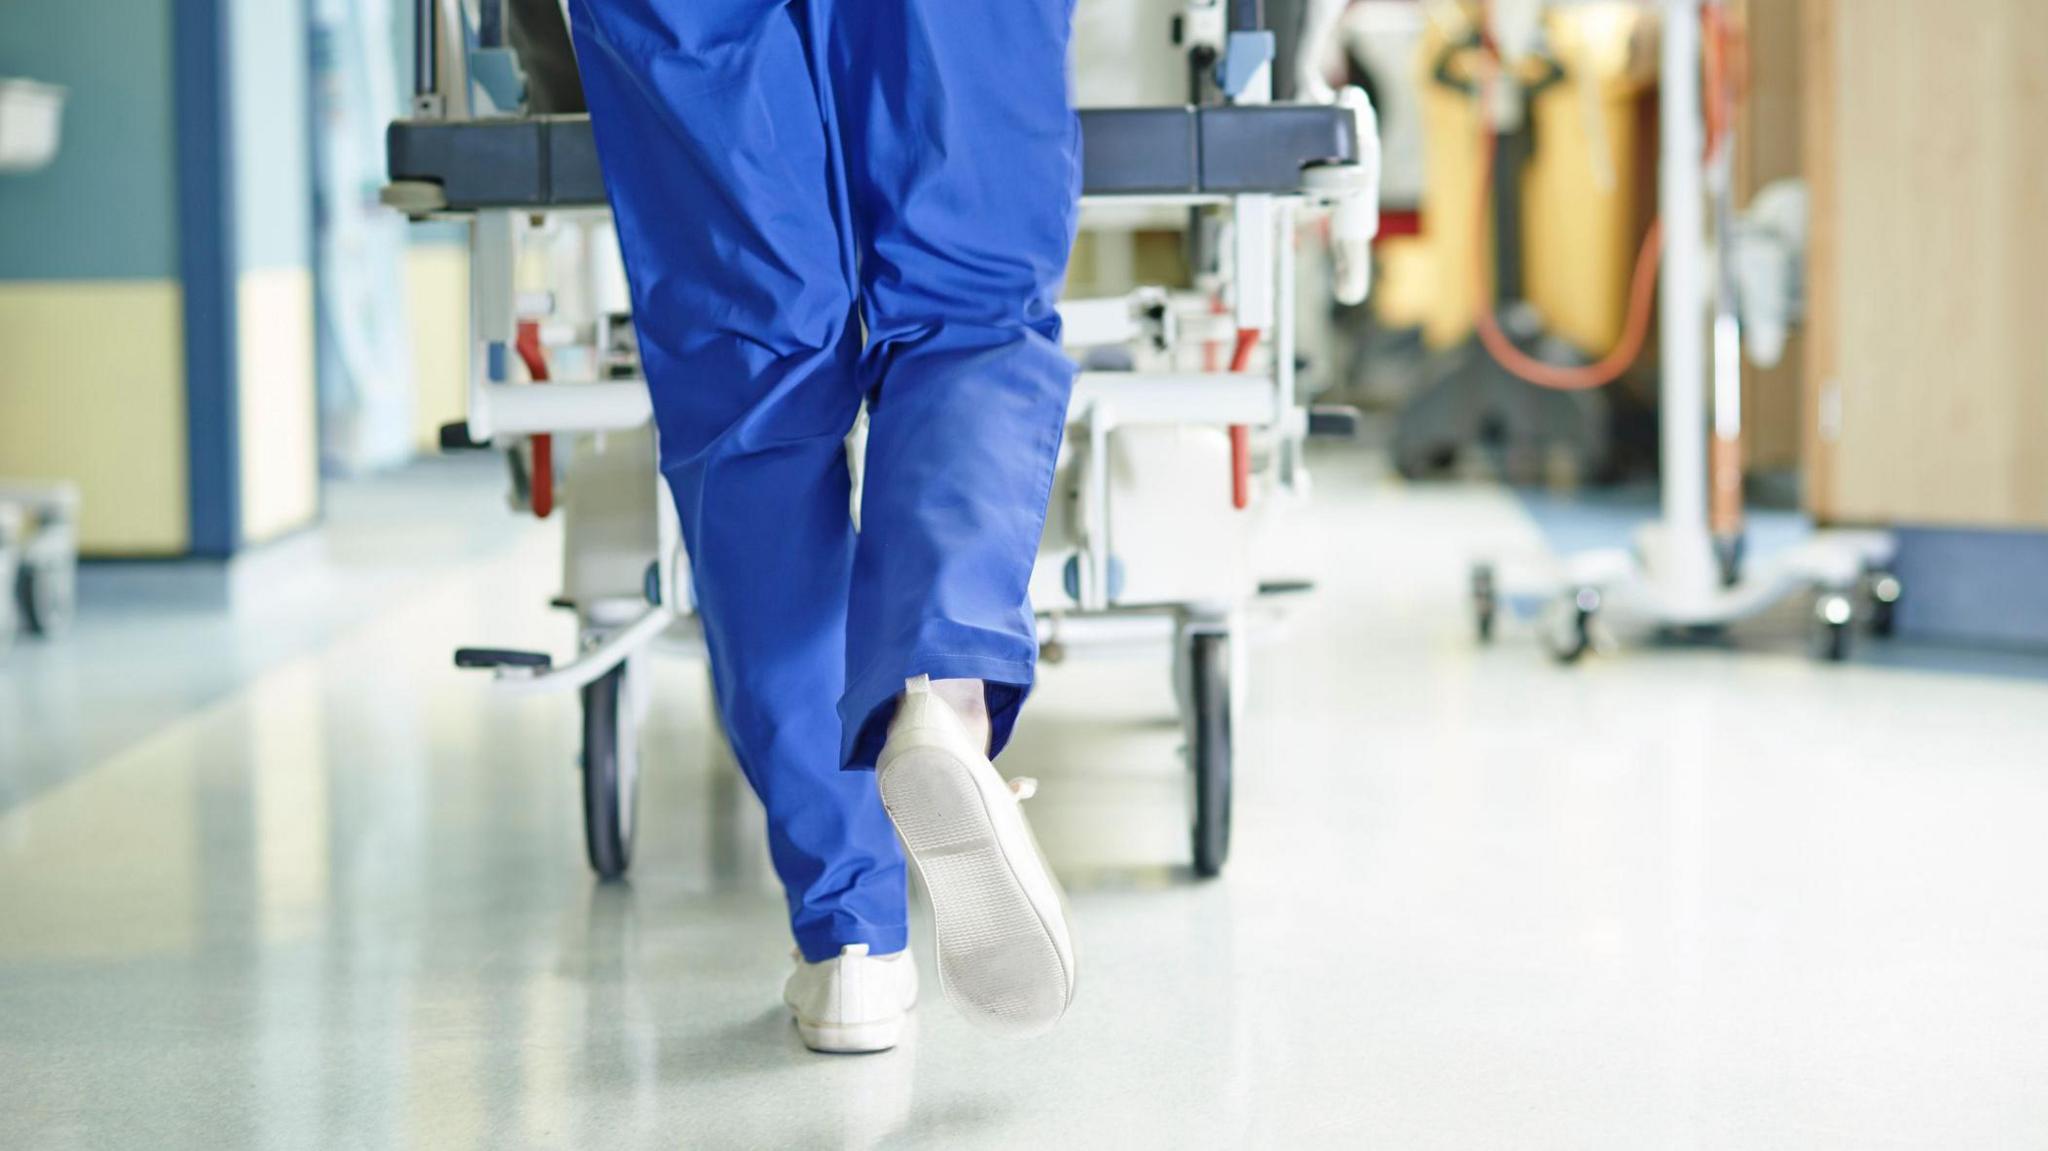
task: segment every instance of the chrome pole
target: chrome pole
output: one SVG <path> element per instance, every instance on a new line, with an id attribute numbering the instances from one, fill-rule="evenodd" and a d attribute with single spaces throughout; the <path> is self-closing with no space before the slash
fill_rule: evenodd
<path id="1" fill-rule="evenodd" d="M 440 38 L 439 0 L 414 0 L 414 73 L 415 89 L 414 112 L 416 116 L 439 118 L 441 114 Z"/>

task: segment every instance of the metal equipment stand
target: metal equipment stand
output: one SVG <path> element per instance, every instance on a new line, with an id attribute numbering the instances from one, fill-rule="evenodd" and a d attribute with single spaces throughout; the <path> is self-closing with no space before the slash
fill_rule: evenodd
<path id="1" fill-rule="evenodd" d="M 1632 550 L 1604 549 L 1551 558 L 1526 566 L 1479 564 L 1471 575 L 1475 615 L 1481 641 L 1489 639 L 1502 600 L 1547 599 L 1551 602 L 1544 629 L 1546 644 L 1561 662 L 1574 662 L 1593 645 L 1598 622 L 1608 620 L 1664 632 L 1720 628 L 1749 618 L 1797 594 L 1815 594 L 1813 637 L 1816 654 L 1831 661 L 1846 658 L 1852 625 L 1867 609 L 1877 631 L 1886 631 L 1900 585 L 1888 570 L 1896 547 L 1891 535 L 1880 532 L 1820 532 L 1793 548 L 1750 565 L 1732 581 L 1726 580 L 1710 528 L 1707 478 L 1708 252 L 1705 234 L 1700 52 L 1701 0 L 1665 0 L 1662 45 L 1660 203 L 1666 242 L 1661 273 L 1661 518 L 1642 529 Z M 1739 355 L 1732 341 L 1722 340 L 1713 355 Z"/>

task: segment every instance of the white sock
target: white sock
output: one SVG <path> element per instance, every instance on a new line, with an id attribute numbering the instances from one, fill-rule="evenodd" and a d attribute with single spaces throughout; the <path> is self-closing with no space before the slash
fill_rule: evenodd
<path id="1" fill-rule="evenodd" d="M 940 679 L 931 681 L 932 693 L 947 705 L 965 726 L 969 735 L 984 751 L 988 750 L 992 735 L 990 718 L 987 709 L 984 682 L 978 679 Z"/>

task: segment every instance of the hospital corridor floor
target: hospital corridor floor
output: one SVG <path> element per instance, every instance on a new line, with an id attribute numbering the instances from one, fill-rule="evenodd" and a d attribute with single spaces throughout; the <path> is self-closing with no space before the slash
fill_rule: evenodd
<path id="1" fill-rule="evenodd" d="M 1399 486 L 1369 453 L 1324 454 L 1302 536 L 1320 549 L 1320 587 L 1258 611 L 1230 864 L 1214 882 L 1188 874 L 1188 786 L 1163 650 L 1049 665 L 1004 771 L 1041 780 L 1029 812 L 1071 898 L 1082 968 L 1075 1007 L 1049 1038 L 1015 1043 L 970 1030 L 928 984 L 907 1042 L 884 1056 L 824 1057 L 804 1051 L 779 1000 L 790 944 L 752 798 L 714 750 L 701 665 L 661 662 L 631 882 L 595 884 L 582 857 L 574 697 L 503 698 L 449 664 L 452 647 L 476 642 L 569 650 L 569 625 L 545 607 L 560 570 L 555 527 L 510 521 L 493 487 L 456 482 L 427 500 L 378 497 L 434 522 L 368 553 L 344 547 L 359 497 L 336 498 L 327 531 L 295 548 L 325 606 L 277 600 L 253 623 L 242 608 L 96 609 L 90 595 L 69 648 L 24 645 L 0 663 L 0 1148 L 298 1148 L 1984 1147 L 2048 1145 L 2048 675 L 2037 661 L 1939 663 L 1876 653 L 1841 667 L 1809 661 L 1798 631 L 1744 638 L 1745 650 L 1628 647 L 1561 670 L 1521 628 L 1484 650 L 1473 643 L 1464 571 L 1475 554 L 1539 545 L 1536 523 L 1498 488 Z M 418 545 L 438 558 L 397 572 L 386 553 Z M 913 945 L 932 968 L 921 910 Z"/>

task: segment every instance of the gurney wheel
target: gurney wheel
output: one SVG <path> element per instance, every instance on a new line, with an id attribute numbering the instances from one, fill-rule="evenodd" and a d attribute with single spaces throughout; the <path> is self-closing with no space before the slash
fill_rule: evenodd
<path id="1" fill-rule="evenodd" d="M 1545 646 L 1558 663 L 1568 666 L 1577 662 L 1592 648 L 1592 622 L 1601 605 L 1601 596 L 1597 589 L 1582 586 L 1554 604 L 1547 615 L 1544 637 Z"/>
<path id="2" fill-rule="evenodd" d="M 637 725 L 626 687 L 627 666 L 622 663 L 582 689 L 583 721 L 583 804 L 588 860 L 600 878 L 607 880 L 622 877 L 630 863 L 636 819 L 638 766 Z"/>
<path id="3" fill-rule="evenodd" d="M 1903 587 L 1898 577 L 1888 568 L 1878 567 L 1871 570 L 1866 579 L 1869 598 L 1869 627 L 1872 634 L 1881 638 L 1890 638 L 1895 632 L 1897 605 L 1903 593 Z"/>
<path id="4" fill-rule="evenodd" d="M 1495 572 L 1491 565 L 1482 564 L 1474 566 L 1470 575 L 1472 601 L 1478 642 L 1483 646 L 1492 643 L 1499 605 Z"/>
<path id="5" fill-rule="evenodd" d="M 1232 739 L 1229 635 L 1217 632 L 1198 632 L 1190 637 L 1190 658 L 1192 718 L 1191 766 L 1194 777 L 1193 868 L 1198 877 L 1210 878 L 1220 874 L 1229 854 L 1231 822 L 1233 744 Z"/>
<path id="6" fill-rule="evenodd" d="M 1825 662 L 1844 662 L 1848 659 L 1851 637 L 1851 629 L 1855 615 L 1854 605 L 1848 595 L 1838 592 L 1827 592 L 1820 596 L 1815 603 L 1810 644 L 1815 657 Z"/>
<path id="7" fill-rule="evenodd" d="M 73 616 L 75 597 L 75 578 L 69 566 L 55 562 L 23 563 L 18 571 L 16 592 L 24 622 L 32 633 L 48 639 L 65 631 Z"/>

